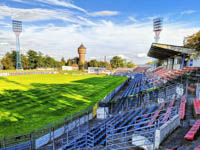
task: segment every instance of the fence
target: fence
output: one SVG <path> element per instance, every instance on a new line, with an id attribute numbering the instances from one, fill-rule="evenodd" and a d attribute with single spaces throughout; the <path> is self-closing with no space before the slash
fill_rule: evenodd
<path id="1" fill-rule="evenodd" d="M 117 93 L 121 90 L 121 89 L 127 82 L 127 80 L 125 81 L 114 90 L 109 94 L 103 98 L 101 102 L 106 103 L 108 103 L 116 94 Z"/>
<path id="2" fill-rule="evenodd" d="M 159 129 L 161 125 L 165 124 L 165 121 L 164 123 L 163 118 L 166 114 L 166 109 L 162 109 L 160 113 L 157 117 L 154 124 L 150 125 L 146 125 L 148 124 L 150 120 L 152 120 L 154 113 L 144 114 L 141 118 L 148 115 L 149 116 L 147 120 L 142 119 L 136 120 L 133 124 L 118 128 L 114 129 L 112 124 L 108 124 L 107 127 L 106 131 L 107 133 L 106 140 L 106 144 L 105 149 L 113 149 L 117 150 L 130 149 L 134 148 L 141 147 L 145 149 L 151 149 L 151 150 L 155 149 L 155 133 L 156 129 Z M 178 114 L 178 112 L 177 107 L 173 107 L 171 112 L 169 116 L 169 120 L 171 120 L 174 116 L 174 115 Z M 127 132 L 124 132 L 124 128 L 125 129 L 127 129 L 125 131 Z M 131 130 L 127 130 L 128 128 Z M 121 132 L 117 132 L 120 131 L 121 129 Z M 142 124 L 141 122 L 142 120 Z"/>
<path id="3" fill-rule="evenodd" d="M 0 76 L 10 76 L 23 75 L 27 75 L 40 74 L 58 74 L 58 72 L 53 71 L 55 72 L 50 72 L 44 71 L 46 72 L 39 71 L 41 72 L 18 72 L 4 73 L 0 73 Z"/>
<path id="4" fill-rule="evenodd" d="M 90 128 L 92 127 L 92 125 L 91 121 L 96 115 L 97 108 L 98 104 L 95 104 L 95 105 L 88 108 L 80 112 L 74 114 L 68 117 L 62 119 L 56 122 L 54 122 L 41 128 L 26 134 L 12 137 L 5 137 L 2 139 L 0 139 L 0 150 L 16 150 L 21 149 L 19 150 L 32 149 L 41 149 L 45 145 L 51 145 L 55 148 L 68 143 L 72 141 L 75 137 L 79 136 Z M 124 85 L 127 82 L 125 81 L 112 92 L 105 97 L 102 101 L 111 99 Z M 61 140 L 58 138 L 62 137 L 62 139 Z"/>

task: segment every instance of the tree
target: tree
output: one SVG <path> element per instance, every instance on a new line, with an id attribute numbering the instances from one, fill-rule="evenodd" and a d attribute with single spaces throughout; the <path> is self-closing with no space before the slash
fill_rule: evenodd
<path id="1" fill-rule="evenodd" d="M 98 63 L 98 67 L 105 67 L 105 62 L 103 61 L 99 61 Z"/>
<path id="2" fill-rule="evenodd" d="M 96 59 L 92 59 L 94 60 L 90 60 L 88 63 L 88 66 L 91 67 L 98 67 L 99 65 L 98 61 Z"/>
<path id="3" fill-rule="evenodd" d="M 125 66 L 124 65 L 124 61 L 121 57 L 117 56 L 114 56 L 110 61 L 110 63 L 112 67 L 113 68 L 117 68 Z"/>
<path id="4" fill-rule="evenodd" d="M 21 57 L 23 69 L 29 69 L 29 62 L 26 56 L 22 54 Z"/>
<path id="5" fill-rule="evenodd" d="M 27 53 L 29 64 L 29 68 L 32 69 L 36 69 L 38 66 L 38 55 L 36 51 L 31 50 L 30 49 Z"/>
<path id="6" fill-rule="evenodd" d="M 72 66 L 73 62 L 73 60 L 72 59 L 68 59 L 66 64 L 68 65 L 66 66 Z"/>
<path id="7" fill-rule="evenodd" d="M 65 61 L 64 57 L 62 57 L 61 62 L 61 66 L 65 66 L 66 65 L 66 61 Z"/>
<path id="8" fill-rule="evenodd" d="M 148 65 L 152 65 L 154 63 L 151 61 L 146 63 Z"/>
<path id="9" fill-rule="evenodd" d="M 134 68 L 135 66 L 136 65 L 131 62 L 127 62 L 127 68 Z"/>
<path id="10" fill-rule="evenodd" d="M 1 62 L 3 66 L 3 69 L 10 69 L 10 70 L 15 68 L 14 65 L 14 64 L 11 58 L 10 58 L 6 56 L 2 58 Z"/>
<path id="11" fill-rule="evenodd" d="M 75 57 L 72 59 L 73 63 L 74 64 L 79 64 L 79 57 Z"/>
<path id="12" fill-rule="evenodd" d="M 200 31 L 192 35 L 187 37 L 187 42 L 185 46 L 185 47 L 192 48 L 199 52 L 200 50 Z"/>
<path id="13" fill-rule="evenodd" d="M 43 54 L 40 52 L 38 52 L 37 65 L 38 68 L 44 68 L 45 67 Z"/>

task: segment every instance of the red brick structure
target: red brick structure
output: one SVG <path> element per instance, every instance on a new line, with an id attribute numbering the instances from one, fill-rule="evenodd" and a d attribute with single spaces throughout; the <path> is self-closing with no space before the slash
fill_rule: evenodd
<path id="1" fill-rule="evenodd" d="M 82 43 L 78 49 L 79 59 L 79 64 L 84 64 L 85 62 L 86 49 Z"/>

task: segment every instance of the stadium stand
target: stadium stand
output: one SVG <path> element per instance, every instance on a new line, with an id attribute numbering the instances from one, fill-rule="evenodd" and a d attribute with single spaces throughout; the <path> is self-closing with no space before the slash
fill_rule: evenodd
<path id="1" fill-rule="evenodd" d="M 168 105 L 167 111 L 163 119 L 164 122 L 167 122 L 169 118 L 169 116 L 171 112 L 171 110 L 174 104 L 176 99 L 172 99 L 169 106 Z"/>
<path id="2" fill-rule="evenodd" d="M 151 67 L 136 67 L 133 71 L 133 72 L 138 73 L 145 72 Z"/>
<path id="3" fill-rule="evenodd" d="M 192 127 L 187 133 L 184 137 L 184 139 L 190 140 L 194 140 L 194 138 L 200 128 L 200 118 L 199 121 L 198 119 Z"/>
<path id="4" fill-rule="evenodd" d="M 155 121 L 156 119 L 159 115 L 161 111 L 164 106 L 164 103 L 162 103 L 159 108 L 158 111 L 156 111 L 154 115 L 150 121 L 149 120 L 148 126 L 152 125 Z"/>
<path id="5" fill-rule="evenodd" d="M 200 102 L 198 98 L 194 98 L 193 101 L 194 108 L 195 112 L 196 115 L 200 115 Z"/>
<path id="6" fill-rule="evenodd" d="M 185 116 L 185 105 L 186 103 L 185 96 L 186 95 L 182 96 L 181 104 L 180 105 L 179 112 L 181 120 L 183 120 Z"/>
<path id="7" fill-rule="evenodd" d="M 149 114 L 154 112 L 157 107 L 156 105 L 155 105 L 148 109 L 149 108 L 140 109 L 142 108 L 140 108 L 136 110 L 132 110 L 128 112 L 124 112 L 119 115 L 114 116 L 109 118 L 104 121 L 103 121 L 98 125 L 89 131 L 88 131 L 80 137 L 73 140 L 71 143 L 64 147 L 64 150 L 68 150 L 82 148 L 89 144 L 90 147 L 94 147 L 99 144 L 104 145 L 106 144 L 106 129 L 105 127 L 110 125 L 113 129 L 117 129 L 115 131 L 115 133 L 125 132 L 128 131 L 131 127 L 132 124 L 136 123 L 137 120 L 139 120 L 139 123 L 133 128 L 139 128 L 144 125 L 144 122 L 149 119 Z"/>
<path id="8" fill-rule="evenodd" d="M 198 147 L 193 150 L 200 150 L 200 144 Z"/>

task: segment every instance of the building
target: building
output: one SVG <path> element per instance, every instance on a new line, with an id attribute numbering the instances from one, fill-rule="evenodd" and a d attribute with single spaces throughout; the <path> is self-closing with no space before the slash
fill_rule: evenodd
<path id="1" fill-rule="evenodd" d="M 105 74 L 106 70 L 107 70 L 106 67 L 88 67 L 88 74 Z"/>
<path id="2" fill-rule="evenodd" d="M 79 64 L 84 64 L 85 62 L 86 49 L 82 43 L 78 49 L 79 59 Z"/>
<path id="3" fill-rule="evenodd" d="M 181 69 L 187 66 L 200 66 L 200 59 L 194 59 L 195 54 L 196 56 L 196 52 L 194 49 L 186 48 L 182 46 L 178 46 L 165 44 L 156 43 L 152 43 L 151 47 L 148 53 L 148 56 L 154 58 L 155 58 L 158 60 L 153 62 L 154 68 L 155 68 L 161 65 L 162 66 L 167 69 Z"/>

